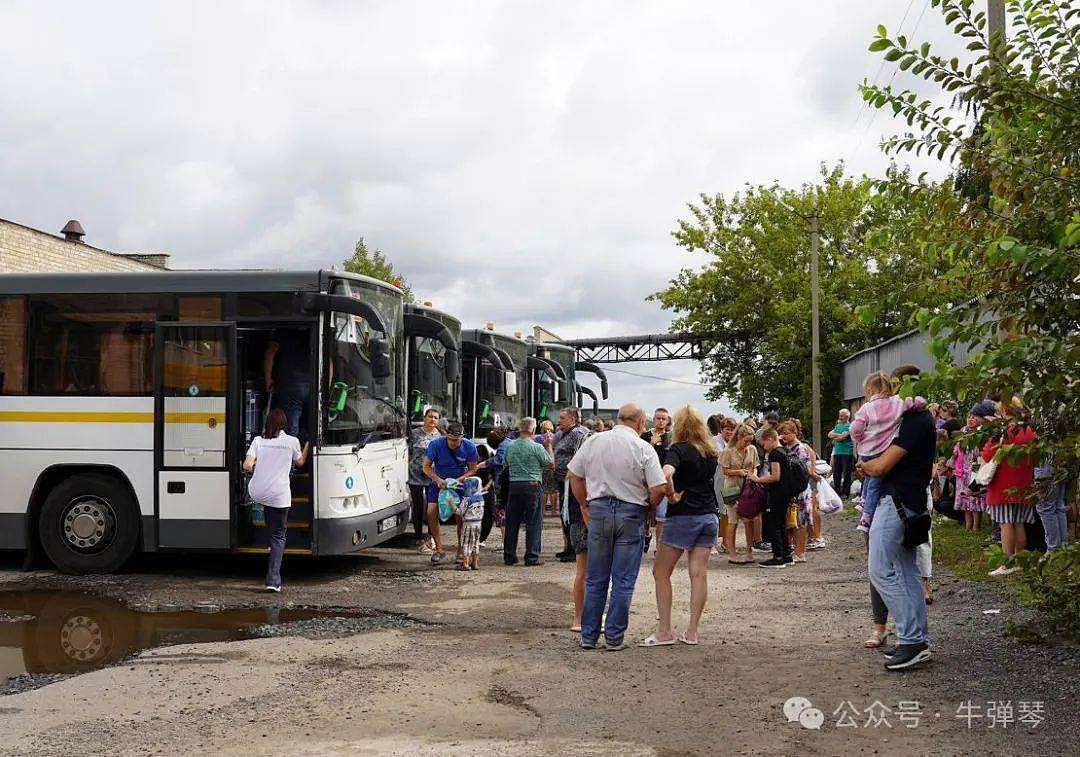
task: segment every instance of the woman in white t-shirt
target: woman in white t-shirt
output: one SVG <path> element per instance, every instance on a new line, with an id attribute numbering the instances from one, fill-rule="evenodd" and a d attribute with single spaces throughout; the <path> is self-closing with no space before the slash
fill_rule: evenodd
<path id="1" fill-rule="evenodd" d="M 293 468 L 306 465 L 309 449 L 307 444 L 301 449 L 298 439 L 284 432 L 287 421 L 284 411 L 275 407 L 268 413 L 262 435 L 253 439 L 243 464 L 244 470 L 253 474 L 247 488 L 252 501 L 263 504 L 270 551 L 265 587 L 267 591 L 280 592 L 282 584 L 280 572 L 286 538 L 287 520 L 292 501 L 290 475 Z"/>

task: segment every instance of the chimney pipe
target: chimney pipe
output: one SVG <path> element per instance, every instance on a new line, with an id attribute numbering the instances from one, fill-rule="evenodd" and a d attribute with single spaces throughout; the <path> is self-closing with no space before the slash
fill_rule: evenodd
<path id="1" fill-rule="evenodd" d="M 70 219 L 61 231 L 61 232 L 68 241 L 75 242 L 80 242 L 85 235 L 85 231 L 78 220 Z"/>

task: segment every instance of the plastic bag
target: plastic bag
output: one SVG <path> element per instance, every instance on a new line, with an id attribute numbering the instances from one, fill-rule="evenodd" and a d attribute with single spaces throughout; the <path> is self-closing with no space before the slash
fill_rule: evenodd
<path id="1" fill-rule="evenodd" d="M 458 483 L 456 479 L 446 479 L 446 487 L 440 490 L 438 501 L 439 516 L 441 520 L 447 520 L 453 517 L 461 500 L 460 496 L 456 490 Z"/>
<path id="2" fill-rule="evenodd" d="M 843 505 L 842 499 L 831 486 L 827 479 L 818 480 L 817 488 L 819 512 L 823 514 L 830 514 L 838 511 L 842 509 Z"/>

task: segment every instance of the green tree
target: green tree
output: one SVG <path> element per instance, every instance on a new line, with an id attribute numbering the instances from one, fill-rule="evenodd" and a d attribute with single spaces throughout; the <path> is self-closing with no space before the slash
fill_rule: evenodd
<path id="1" fill-rule="evenodd" d="M 936 55 L 929 43 L 917 44 L 880 27 L 869 47 L 902 70 L 941 87 L 936 103 L 905 89 L 863 84 L 863 98 L 874 107 L 891 110 L 909 129 L 882 144 L 889 154 L 929 152 L 952 167 L 952 187 L 910 182 L 909 177 L 890 173 L 880 185 L 923 202 L 933 193 L 932 211 L 912 236 L 912 248 L 922 251 L 927 263 L 940 269 L 943 284 L 971 299 L 965 306 L 949 308 L 922 307 L 915 321 L 931 333 L 937 373 L 924 381 L 924 389 L 969 401 L 988 396 L 1022 396 L 1041 439 L 1041 453 L 1053 452 L 1060 475 L 1076 471 L 1080 451 L 1080 95 L 1080 3 L 1009 0 L 1006 5 L 1013 38 L 988 37 L 986 17 L 967 0 L 931 0 L 954 33 L 968 44 L 964 60 Z M 975 347 L 979 353 L 962 365 L 953 364 L 948 347 L 958 343 Z"/>
<path id="2" fill-rule="evenodd" d="M 908 194 L 873 191 L 870 180 L 845 177 L 842 166 L 822 170 L 821 182 L 796 188 L 753 186 L 731 197 L 702 195 L 673 234 L 679 246 L 711 257 L 700 270 L 683 269 L 665 289 L 649 297 L 678 314 L 672 328 L 704 336 L 713 354 L 701 364 L 703 379 L 710 385 L 709 398 L 727 397 L 739 411 L 758 411 L 768 398 L 778 399 L 782 413 L 808 420 L 811 416 L 811 362 L 810 253 L 808 215 L 818 213 L 821 241 L 819 260 L 820 288 L 821 378 L 824 420 L 833 417 L 841 399 L 841 360 L 871 344 L 901 332 L 918 306 L 941 301 L 941 291 L 925 285 L 929 272 L 918 267 L 923 258 L 910 254 L 897 240 L 927 209 L 927 203 Z"/>
<path id="3" fill-rule="evenodd" d="M 361 237 L 356 243 L 353 255 L 344 261 L 344 269 L 348 272 L 361 274 L 393 284 L 403 291 L 405 302 L 411 303 L 415 301 L 414 296 L 404 277 L 396 272 L 391 262 L 381 250 L 377 249 L 370 251 L 367 246 L 365 240 Z"/>

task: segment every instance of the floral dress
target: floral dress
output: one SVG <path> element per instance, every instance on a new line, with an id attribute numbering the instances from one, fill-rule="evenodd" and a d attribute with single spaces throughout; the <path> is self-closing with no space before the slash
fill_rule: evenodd
<path id="1" fill-rule="evenodd" d="M 973 482 L 977 469 L 975 464 L 976 450 L 967 451 L 963 450 L 958 442 L 954 447 L 952 463 L 956 484 L 955 508 L 960 511 L 973 512 L 983 512 L 987 511 L 985 491 L 973 492 L 967 487 Z"/>

